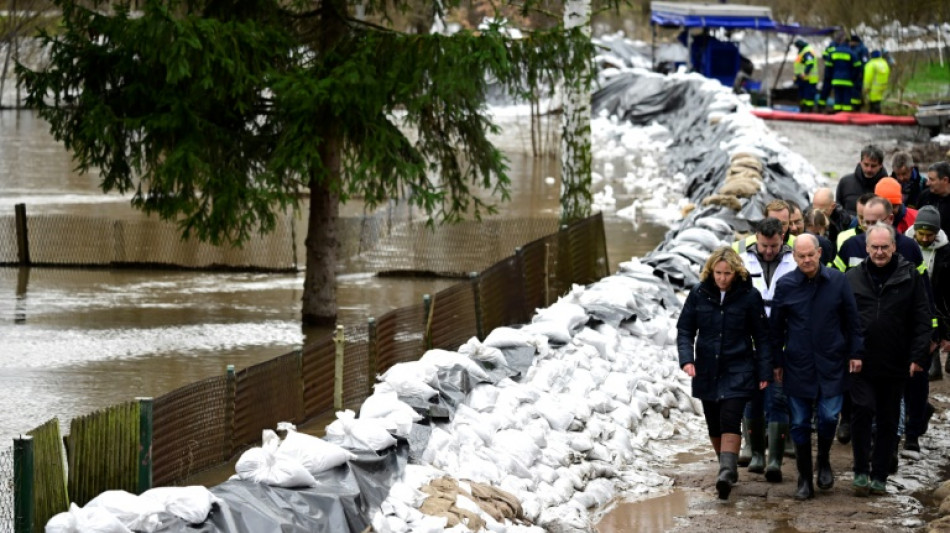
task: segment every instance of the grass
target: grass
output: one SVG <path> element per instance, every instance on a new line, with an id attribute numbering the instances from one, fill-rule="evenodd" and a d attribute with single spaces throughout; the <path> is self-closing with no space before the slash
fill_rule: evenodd
<path id="1" fill-rule="evenodd" d="M 904 95 L 905 100 L 918 103 L 928 100 L 950 97 L 950 58 L 941 66 L 938 62 L 931 62 L 918 66 L 911 74 L 905 86 Z"/>

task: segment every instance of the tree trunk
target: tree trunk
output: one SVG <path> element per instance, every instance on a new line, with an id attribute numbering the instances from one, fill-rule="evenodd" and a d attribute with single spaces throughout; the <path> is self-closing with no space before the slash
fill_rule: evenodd
<path id="1" fill-rule="evenodd" d="M 561 223 L 568 223 L 582 219 L 590 215 L 591 207 L 591 160 L 590 102 L 592 98 L 586 72 L 576 78 L 564 80 L 564 107 L 561 144 Z M 569 0 L 564 7 L 564 24 L 566 29 L 581 27 L 586 35 L 590 35 L 590 19 L 591 5 L 590 0 Z"/>
<path id="2" fill-rule="evenodd" d="M 339 196 L 332 192 L 329 183 L 339 183 L 341 164 L 341 141 L 338 127 L 330 126 L 323 137 L 322 153 L 321 158 L 327 170 L 327 177 L 321 181 L 311 178 L 309 185 L 310 193 L 310 208 L 306 244 L 306 268 L 302 304 L 302 320 L 305 325 L 322 326 L 331 326 L 335 324 L 338 309 L 336 297 L 336 281 L 335 272 L 337 264 L 338 241 L 337 236 L 337 220 L 339 212 Z"/>

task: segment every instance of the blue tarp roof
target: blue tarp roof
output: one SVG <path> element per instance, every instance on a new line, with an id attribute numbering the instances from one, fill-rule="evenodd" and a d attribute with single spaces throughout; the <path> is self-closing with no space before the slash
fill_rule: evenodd
<path id="1" fill-rule="evenodd" d="M 651 24 L 668 27 L 753 29 L 799 35 L 820 35 L 833 33 L 836 28 L 815 28 L 796 25 L 782 25 L 773 20 L 770 7 L 727 4 L 712 4 L 653 1 L 651 5 Z"/>

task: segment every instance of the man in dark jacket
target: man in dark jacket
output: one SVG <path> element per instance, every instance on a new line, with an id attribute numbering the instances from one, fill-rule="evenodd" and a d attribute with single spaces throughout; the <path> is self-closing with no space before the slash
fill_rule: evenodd
<path id="1" fill-rule="evenodd" d="M 950 163 L 942 161 L 929 166 L 927 173 L 928 185 L 929 189 L 921 193 L 919 200 L 919 206 L 932 205 L 936 207 L 941 217 L 941 229 L 950 237 Z"/>
<path id="2" fill-rule="evenodd" d="M 853 405 L 852 420 L 852 435 L 854 480 L 852 485 L 856 494 L 860 496 L 885 494 L 892 454 L 896 446 L 901 399 L 907 378 L 924 371 L 932 329 L 932 316 L 923 278 L 913 265 L 896 253 L 895 231 L 891 225 L 879 223 L 869 227 L 866 233 L 868 257 L 863 263 L 845 274 L 855 297 L 865 343 L 863 362 L 860 372 L 853 375 L 851 393 Z M 872 423 L 876 423 L 872 456 Z"/>
<path id="3" fill-rule="evenodd" d="M 883 152 L 878 146 L 868 145 L 861 150 L 859 163 L 856 167 L 854 173 L 842 177 L 837 186 L 835 197 L 837 202 L 852 216 L 856 216 L 856 204 L 858 197 L 866 193 L 873 193 L 878 181 L 888 174 L 883 164 L 884 158 Z"/>
<path id="4" fill-rule="evenodd" d="M 837 268 L 843 272 L 862 263 L 867 256 L 867 233 L 861 233 L 844 241 L 841 245 L 834 264 Z M 893 207 L 885 198 L 875 197 L 868 201 L 863 212 L 864 226 L 869 227 L 879 222 L 885 223 L 893 226 Z M 923 264 L 923 257 L 920 249 L 915 240 L 899 233 L 896 237 L 896 248 L 898 253 L 912 263 L 915 267 Z"/>
<path id="5" fill-rule="evenodd" d="M 895 178 L 901 185 L 903 202 L 906 207 L 916 209 L 920 206 L 919 201 L 921 193 L 928 189 L 926 176 L 922 175 L 914 162 L 913 156 L 909 152 L 903 151 L 899 151 L 894 154 L 892 158 L 891 165 L 892 172 L 891 177 Z"/>
<path id="6" fill-rule="evenodd" d="M 863 345 L 853 293 L 843 274 L 819 263 L 819 243 L 811 234 L 804 234 L 795 241 L 794 256 L 799 268 L 778 280 L 773 300 L 770 321 L 770 332 L 777 377 L 784 385 L 791 416 L 791 433 L 795 446 L 797 468 L 799 475 L 796 499 L 802 500 L 814 497 L 811 440 L 811 421 L 816 409 L 818 420 L 818 485 L 820 489 L 830 489 L 835 482 L 830 463 L 830 452 L 844 395 L 849 385 L 848 372 L 860 371 Z"/>
<path id="7" fill-rule="evenodd" d="M 816 190 L 813 196 L 812 204 L 815 209 L 822 211 L 828 219 L 829 223 L 828 228 L 828 238 L 833 244 L 837 244 L 838 234 L 852 227 L 852 216 L 845 211 L 842 206 L 836 203 L 833 192 L 829 188 L 823 187 Z"/>

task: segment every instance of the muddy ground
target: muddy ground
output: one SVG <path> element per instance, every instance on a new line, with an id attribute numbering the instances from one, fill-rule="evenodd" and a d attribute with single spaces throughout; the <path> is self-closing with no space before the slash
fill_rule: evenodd
<path id="1" fill-rule="evenodd" d="M 939 481 L 947 478 L 947 457 L 950 441 L 950 378 L 932 382 L 931 400 L 937 409 L 928 434 L 920 439 L 921 453 L 903 451 L 901 446 L 898 473 L 889 479 L 886 496 L 856 497 L 851 489 L 852 473 L 851 446 L 835 442 L 832 448 L 831 464 L 836 476 L 836 483 L 830 491 L 816 491 L 816 499 L 800 502 L 794 499 L 797 476 L 794 458 L 786 458 L 783 465 L 783 483 L 768 483 L 762 474 L 752 474 L 740 467 L 739 480 L 728 501 L 718 500 L 714 486 L 719 467 L 711 451 L 706 447 L 696 449 L 699 460 L 687 460 L 663 473 L 674 478 L 674 486 L 686 494 L 688 510 L 674 519 L 675 525 L 667 530 L 683 533 L 717 531 L 767 531 L 779 533 L 852 531 L 857 532 L 899 532 L 926 531 L 928 522 L 936 518 L 938 502 L 931 501 L 930 490 Z M 695 454 L 682 459 L 696 459 Z"/>

